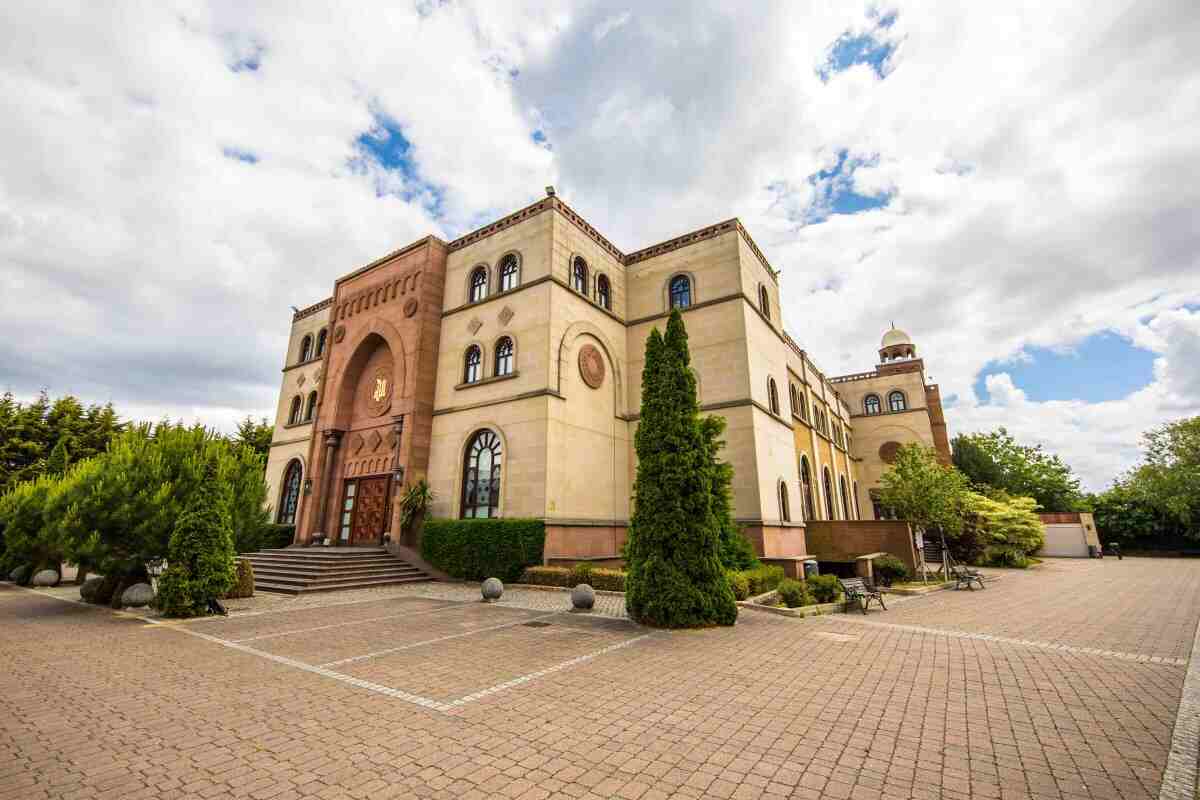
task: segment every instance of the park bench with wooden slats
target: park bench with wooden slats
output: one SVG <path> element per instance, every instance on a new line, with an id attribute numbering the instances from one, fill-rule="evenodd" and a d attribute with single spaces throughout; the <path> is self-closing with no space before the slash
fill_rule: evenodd
<path id="1" fill-rule="evenodd" d="M 877 601 L 883 610 L 887 610 L 880 591 L 876 588 L 874 584 L 862 578 L 853 578 L 849 579 L 838 579 L 847 604 L 857 600 L 861 610 L 865 616 L 871 599 Z"/>

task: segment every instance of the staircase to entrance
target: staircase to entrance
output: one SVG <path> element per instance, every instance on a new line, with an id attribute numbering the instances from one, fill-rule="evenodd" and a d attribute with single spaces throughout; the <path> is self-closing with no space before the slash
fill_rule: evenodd
<path id="1" fill-rule="evenodd" d="M 430 576 L 419 568 L 399 558 L 381 547 L 354 547 L 320 548 L 300 548 L 270 549 L 239 556 L 251 564 L 254 574 L 255 590 L 296 595 L 317 592 L 352 589 L 431 580 Z"/>

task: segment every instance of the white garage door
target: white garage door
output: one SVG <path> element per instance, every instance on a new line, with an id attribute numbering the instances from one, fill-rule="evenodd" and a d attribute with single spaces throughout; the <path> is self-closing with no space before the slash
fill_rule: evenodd
<path id="1" fill-rule="evenodd" d="M 1084 530 L 1081 524 L 1074 523 L 1070 524 L 1051 524 L 1045 525 L 1045 545 L 1037 555 L 1049 557 L 1085 557 L 1089 556 Z"/>

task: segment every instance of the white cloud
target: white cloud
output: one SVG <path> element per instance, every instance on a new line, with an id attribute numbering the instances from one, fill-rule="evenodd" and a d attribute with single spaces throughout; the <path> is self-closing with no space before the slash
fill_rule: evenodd
<path id="1" fill-rule="evenodd" d="M 1095 4 L 1019 1 L 1001 6 L 897 0 L 895 24 L 881 33 L 871 4 L 719 3 L 639 6 L 636 26 L 626 4 L 612 2 L 358 3 L 333 13 L 308 6 L 181 1 L 145 6 L 14 4 L 0 8 L 0 93 L 6 107 L 0 189 L 0 385 L 27 395 L 38 387 L 216 422 L 272 410 L 290 306 L 323 298 L 335 276 L 427 231 L 447 235 L 521 205 L 549 183 L 620 246 L 630 250 L 737 214 L 782 274 L 784 302 L 792 331 L 830 373 L 858 371 L 872 362 L 880 333 L 892 319 L 913 334 L 945 396 L 958 397 L 948 416 L 953 431 L 1000 425 L 1059 450 L 1097 488 L 1134 459 L 1139 431 L 1197 409 L 1196 313 L 1183 307 L 1200 301 L 1200 80 L 1200 16 L 1191 0 Z M 1037 403 L 996 375 L 991 399 L 974 397 L 973 381 L 987 363 L 1016 357 L 1027 346 L 1063 348 L 1110 329 L 1160 354 L 1155 383 L 1123 401 Z M 803 226 L 814 197 L 808 178 L 844 151 L 878 159 L 857 169 L 851 183 L 860 194 L 891 197 L 886 208 Z M 382 115 L 401 126 L 414 164 L 408 176 L 350 167 L 357 141 Z M 821 80 L 816 71 L 840 35 L 873 31 L 898 45 L 883 80 L 864 64 Z M 254 165 L 226 158 L 226 147 L 258 157 Z"/>

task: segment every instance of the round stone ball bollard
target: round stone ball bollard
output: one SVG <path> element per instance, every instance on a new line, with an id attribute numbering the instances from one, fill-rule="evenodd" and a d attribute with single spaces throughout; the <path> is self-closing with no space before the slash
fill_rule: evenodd
<path id="1" fill-rule="evenodd" d="M 124 591 L 121 598 L 121 603 L 123 607 L 139 608 L 149 606 L 154 600 L 154 590 L 148 583 L 138 583 L 131 586 Z"/>
<path id="2" fill-rule="evenodd" d="M 595 600 L 595 591 L 589 584 L 578 584 L 572 591 L 571 598 L 574 611 L 585 612 L 590 611 L 594 608 Z"/>
<path id="3" fill-rule="evenodd" d="M 58 572 L 52 569 L 45 569 L 36 573 L 32 579 L 31 584 L 36 587 L 54 587 L 59 583 L 60 577 Z"/>
<path id="4" fill-rule="evenodd" d="M 483 602 L 494 602 L 502 596 L 504 588 L 502 582 L 498 579 L 494 577 L 490 577 L 483 582 L 481 586 L 481 591 Z"/>

